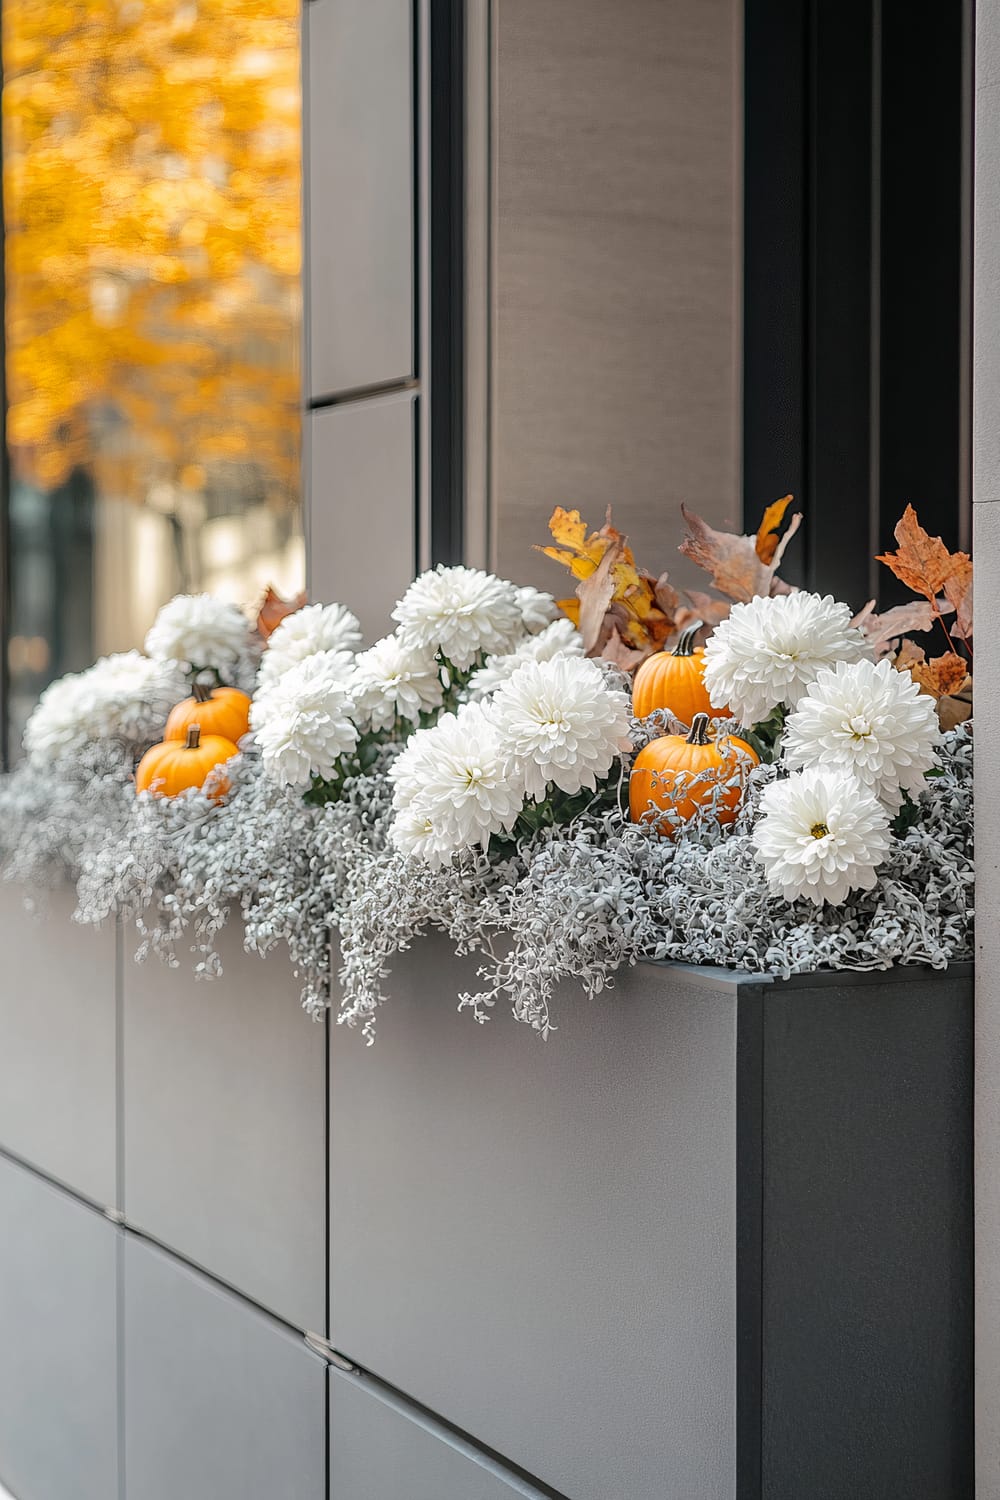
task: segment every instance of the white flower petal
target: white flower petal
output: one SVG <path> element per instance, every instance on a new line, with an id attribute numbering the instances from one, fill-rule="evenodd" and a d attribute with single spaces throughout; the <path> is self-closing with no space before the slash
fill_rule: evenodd
<path id="1" fill-rule="evenodd" d="M 432 712 L 442 705 L 443 689 L 439 666 L 432 652 L 410 645 L 397 634 L 386 637 L 356 658 L 355 669 L 349 680 L 349 687 L 356 706 L 358 722 L 366 728 L 378 731 L 392 729 L 398 719 L 418 724 L 422 714 Z"/>
<path id="2" fill-rule="evenodd" d="M 308 786 L 313 776 L 328 780 L 335 775 L 339 758 L 357 744 L 358 732 L 353 720 L 353 704 L 343 677 L 342 652 L 318 652 L 300 661 L 254 699 L 249 718 L 260 752 L 265 776 L 281 785 Z"/>
<path id="3" fill-rule="evenodd" d="M 526 661 L 494 694 L 487 711 L 521 773 L 529 796 L 541 802 L 550 784 L 571 795 L 585 788 L 594 789 L 598 780 L 606 777 L 619 754 L 629 747 L 629 702 L 626 693 L 610 688 L 602 672 L 592 661 L 566 654 L 547 661 Z"/>
<path id="4" fill-rule="evenodd" d="M 249 621 L 238 607 L 206 593 L 197 595 L 178 595 L 161 608 L 145 639 L 145 649 L 149 656 L 159 661 L 176 660 L 195 668 L 213 669 L 224 678 L 231 678 L 249 642 Z"/>
<path id="5" fill-rule="evenodd" d="M 921 692 L 909 673 L 897 671 L 886 659 L 876 663 L 864 660 L 851 664 L 840 662 L 833 668 L 824 668 L 787 721 L 784 745 L 786 762 L 794 768 L 818 764 L 851 770 L 891 812 L 899 809 L 904 791 L 916 795 L 925 785 L 924 774 L 933 764 L 939 729 L 934 700 Z"/>
<path id="6" fill-rule="evenodd" d="M 791 903 L 802 896 L 817 905 L 841 905 L 853 890 L 869 890 L 875 885 L 877 869 L 889 852 L 891 844 L 888 815 L 871 791 L 848 771 L 813 767 L 769 784 L 761 797 L 762 816 L 753 829 L 753 842 L 772 891 Z"/>
<path id="7" fill-rule="evenodd" d="M 469 668 L 481 654 L 497 654 L 511 651 L 525 632 L 516 587 L 480 570 L 439 565 L 436 569 L 423 573 L 412 583 L 393 612 L 402 639 L 415 648 L 440 653 L 460 671 Z"/>
<path id="8" fill-rule="evenodd" d="M 716 626 L 705 647 L 705 683 L 714 704 L 728 707 L 747 727 L 762 721 L 780 704 L 794 708 L 822 668 L 841 660 L 854 662 L 871 656 L 864 634 L 851 624 L 851 608 L 828 597 L 799 591 L 770 598 L 759 597 L 733 606 L 729 617 Z"/>
<path id="9" fill-rule="evenodd" d="M 358 618 L 342 604 L 329 605 L 316 604 L 306 606 L 285 617 L 270 636 L 260 664 L 258 683 L 261 687 L 269 687 L 291 668 L 316 653 L 341 653 L 341 662 L 345 673 L 353 664 L 353 654 L 361 644 L 362 636 Z"/>

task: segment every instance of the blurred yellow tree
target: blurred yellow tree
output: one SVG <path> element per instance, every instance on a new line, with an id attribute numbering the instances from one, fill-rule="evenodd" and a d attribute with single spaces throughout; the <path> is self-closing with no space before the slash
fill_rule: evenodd
<path id="1" fill-rule="evenodd" d="M 294 503 L 299 481 L 300 178 L 299 0 L 2 0 L 4 184 L 6 226 L 8 438 L 15 475 L 46 489 L 60 483 L 77 464 L 87 462 L 103 493 L 141 501 L 156 482 L 200 490 L 207 474 L 231 465 L 254 465 L 274 504 Z"/>

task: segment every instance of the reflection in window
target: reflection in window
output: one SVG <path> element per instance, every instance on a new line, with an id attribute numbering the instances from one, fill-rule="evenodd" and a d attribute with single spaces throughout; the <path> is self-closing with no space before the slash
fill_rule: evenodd
<path id="1" fill-rule="evenodd" d="M 3 182 L 6 229 L 7 436 L 10 464 L 10 615 L 8 641 L 10 741 L 16 746 L 26 715 L 46 682 L 105 653 L 140 644 L 158 605 L 177 591 L 209 590 L 243 603 L 270 581 L 287 594 L 301 588 L 304 569 L 299 492 L 300 184 L 299 0 L 3 0 Z"/>

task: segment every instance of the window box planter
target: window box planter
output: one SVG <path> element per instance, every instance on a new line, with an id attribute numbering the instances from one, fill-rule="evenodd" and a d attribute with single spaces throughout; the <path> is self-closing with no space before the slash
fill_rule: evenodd
<path id="1" fill-rule="evenodd" d="M 39 896 L 37 915 L 26 910 L 22 887 L 0 883 L 0 950 L 3 954 L 3 972 L 0 978 L 0 1149 L 25 1161 L 103 1209 L 119 1207 L 116 1153 L 117 1124 L 116 1057 L 118 1028 L 116 986 L 117 927 L 111 922 L 98 931 L 72 922 L 76 900 L 69 886 Z"/>
<path id="2" fill-rule="evenodd" d="M 546 1046 L 499 1011 L 485 1028 L 454 1014 L 457 994 L 473 986 L 474 960 L 455 960 L 443 939 L 427 938 L 398 960 L 374 1047 L 346 1028 L 331 1028 L 331 1343 L 342 1353 L 571 1500 L 709 1500 L 906 1494 L 910 1500 L 972 1496 L 971 969 L 808 974 L 785 982 L 680 966 L 641 965 L 598 1001 L 561 996 L 558 1033 Z"/>
<path id="3" fill-rule="evenodd" d="M 187 953 L 175 970 L 155 958 L 134 964 L 134 933 L 127 933 L 123 983 L 124 1204 L 127 1222 L 299 1329 L 326 1333 L 326 1026 L 303 1015 L 298 1002 L 299 988 L 283 950 L 266 961 L 244 951 L 242 924 L 235 913 L 219 940 L 224 973 L 212 982 L 196 981 Z"/>

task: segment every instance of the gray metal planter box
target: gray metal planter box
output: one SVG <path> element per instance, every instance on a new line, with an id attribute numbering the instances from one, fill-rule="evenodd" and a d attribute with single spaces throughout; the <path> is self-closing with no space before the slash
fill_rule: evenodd
<path id="1" fill-rule="evenodd" d="M 227 1292 L 163 1252 L 130 1236 L 126 1239 L 124 1269 L 124 1436 L 126 1494 L 133 1500 L 315 1500 L 326 1496 L 326 1364 L 298 1337 L 253 1306 Z"/>
<path id="2" fill-rule="evenodd" d="M 106 1217 L 19 1165 L 0 1157 L 0 1483 L 22 1500 L 110 1500 L 118 1493 L 117 1358 L 116 1262 L 122 1233 Z"/>
<path id="3" fill-rule="evenodd" d="M 71 922 L 76 897 L 70 888 L 41 894 L 37 916 L 25 909 L 23 889 L 11 884 L 0 884 L 0 951 L 4 957 L 0 981 L 0 1148 L 25 1160 L 101 1207 L 117 1207 L 116 1162 L 116 957 L 118 934 L 113 923 L 98 931 Z"/>
<path id="4" fill-rule="evenodd" d="M 537 1489 L 371 1380 L 330 1368 L 330 1500 L 462 1500 L 545 1500 Z"/>
<path id="5" fill-rule="evenodd" d="M 223 977 L 212 981 L 196 981 L 190 958 L 173 970 L 154 958 L 136 965 L 128 947 L 124 969 L 124 1120 L 125 1210 L 127 1221 L 300 1329 L 324 1333 L 326 1320 L 326 1026 L 302 1015 L 298 985 L 282 952 L 265 961 L 242 950 L 243 926 L 236 917 L 222 935 Z"/>
<path id="6" fill-rule="evenodd" d="M 558 999 L 558 1032 L 547 1045 L 502 1013 L 483 1028 L 454 1012 L 471 967 L 429 938 L 398 960 L 374 1047 L 343 1027 L 331 1030 L 331 1343 L 346 1356 L 571 1500 L 762 1500 L 971 1498 L 971 974 L 899 970 L 882 976 L 826 975 L 774 983 L 708 970 L 642 965 L 594 1003 L 568 991 Z"/>

